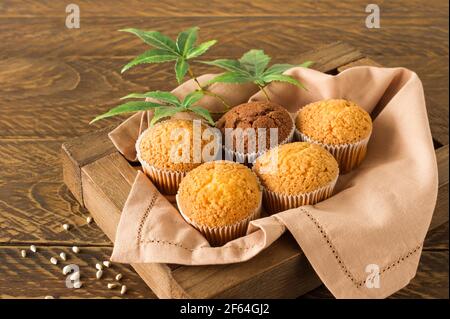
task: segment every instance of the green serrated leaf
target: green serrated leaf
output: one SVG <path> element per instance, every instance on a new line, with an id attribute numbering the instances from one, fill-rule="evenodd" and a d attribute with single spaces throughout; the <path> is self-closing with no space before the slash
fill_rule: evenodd
<path id="1" fill-rule="evenodd" d="M 214 83 L 218 82 L 225 83 L 241 83 L 252 82 L 254 79 L 250 76 L 245 75 L 241 73 L 233 72 L 226 72 L 212 79 L 207 83 L 208 85 Z"/>
<path id="2" fill-rule="evenodd" d="M 164 62 L 173 61 L 177 59 L 177 55 L 169 51 L 161 49 L 153 49 L 148 51 L 147 51 L 137 57 L 127 64 L 122 68 L 121 73 L 123 73 L 132 67 L 139 64 L 148 63 L 160 63 Z"/>
<path id="3" fill-rule="evenodd" d="M 121 99 L 138 98 L 153 98 L 166 103 L 170 104 L 174 106 L 181 106 L 181 104 L 177 96 L 170 92 L 162 91 L 150 91 L 152 92 L 140 93 L 132 93 L 128 95 L 121 98 Z"/>
<path id="4" fill-rule="evenodd" d="M 208 110 L 201 107 L 190 107 L 189 110 L 198 115 L 199 115 L 208 121 L 209 124 L 213 126 L 215 125 L 215 123 L 210 114 Z"/>
<path id="5" fill-rule="evenodd" d="M 252 49 L 244 54 L 239 60 L 240 64 L 246 69 L 253 75 L 257 76 L 261 75 L 266 68 L 269 63 L 271 58 L 265 54 L 263 50 L 258 50 Z"/>
<path id="6" fill-rule="evenodd" d="M 217 43 L 217 41 L 215 40 L 209 40 L 211 41 L 204 42 L 199 45 L 195 47 L 190 49 L 187 54 L 187 59 L 191 59 L 199 56 L 205 53 L 211 47 Z"/>
<path id="7" fill-rule="evenodd" d="M 118 31 L 128 32 L 134 34 L 144 41 L 144 42 L 157 48 L 164 49 L 172 52 L 178 55 L 176 43 L 168 37 L 157 31 L 145 31 L 133 28 L 128 28 L 124 29 Z"/>
<path id="8" fill-rule="evenodd" d="M 198 27 L 193 27 L 180 33 L 177 38 L 176 43 L 178 50 L 178 51 L 181 55 L 185 57 L 187 56 L 187 52 L 193 47 L 197 39 Z"/>
<path id="9" fill-rule="evenodd" d="M 180 84 L 183 80 L 188 70 L 189 66 L 188 62 L 183 58 L 178 58 L 175 66 L 175 70 L 177 82 Z"/>
<path id="10" fill-rule="evenodd" d="M 172 116 L 181 111 L 183 111 L 186 109 L 177 107 L 173 107 L 161 106 L 163 107 L 156 108 L 153 115 L 152 119 L 150 123 L 151 126 L 161 119 L 164 118 Z"/>
<path id="11" fill-rule="evenodd" d="M 306 61 L 301 64 L 297 66 L 302 67 L 308 68 L 314 64 L 314 62 L 312 61 Z"/>
<path id="12" fill-rule="evenodd" d="M 228 71 L 242 73 L 248 74 L 247 70 L 242 67 L 239 61 L 230 59 L 216 59 L 218 60 L 210 61 L 200 61 L 200 62 L 205 64 L 219 67 Z"/>
<path id="13" fill-rule="evenodd" d="M 111 109 L 107 112 L 99 116 L 98 116 L 91 121 L 90 124 L 99 120 L 102 119 L 122 114 L 148 110 L 157 107 L 161 107 L 161 104 L 153 103 L 154 102 L 139 101 L 136 101 L 132 102 L 128 102 L 124 104 L 122 104 Z"/>
<path id="14" fill-rule="evenodd" d="M 281 74 L 287 70 L 293 67 L 295 67 L 295 65 L 287 64 L 274 64 L 266 70 L 263 74 L 264 76 L 272 74 Z"/>
<path id="15" fill-rule="evenodd" d="M 182 104 L 184 107 L 188 107 L 194 104 L 200 100 L 204 95 L 205 94 L 201 91 L 197 90 L 192 92 L 187 95 L 186 96 L 183 101 Z"/>
<path id="16" fill-rule="evenodd" d="M 267 83 L 269 83 L 273 81 L 277 81 L 289 83 L 305 89 L 305 88 L 302 83 L 292 77 L 287 75 L 273 74 L 272 75 L 268 75 L 263 77 L 263 80 Z"/>

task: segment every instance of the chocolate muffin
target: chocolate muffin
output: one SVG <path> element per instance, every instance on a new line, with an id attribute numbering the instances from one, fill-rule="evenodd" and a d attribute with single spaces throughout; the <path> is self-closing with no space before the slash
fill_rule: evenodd
<path id="1" fill-rule="evenodd" d="M 224 135 L 225 152 L 230 152 L 239 157 L 252 162 L 259 155 L 263 153 L 270 148 L 270 129 L 274 128 L 278 129 L 278 145 L 287 143 L 292 141 L 295 127 L 293 120 L 289 112 L 283 107 L 275 103 L 269 102 L 250 102 L 236 106 L 220 118 L 216 123 L 216 127 L 221 130 L 223 137 Z M 227 145 L 225 134 L 225 129 L 232 129 L 233 133 L 237 129 L 242 129 L 242 134 L 233 134 L 232 139 Z M 257 130 L 264 127 L 266 136 L 266 145 L 258 145 L 259 138 Z M 246 130 L 253 127 L 255 136 L 251 138 Z"/>

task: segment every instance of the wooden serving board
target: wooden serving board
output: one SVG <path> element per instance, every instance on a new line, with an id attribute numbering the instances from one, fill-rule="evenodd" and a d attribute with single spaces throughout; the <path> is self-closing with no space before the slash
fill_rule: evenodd
<path id="1" fill-rule="evenodd" d="M 297 297 L 319 286 L 321 282 L 297 244 L 289 234 L 285 234 L 271 246 L 249 261 L 237 264 L 206 266 L 186 266 L 163 264 L 132 264 L 137 272 L 158 297 L 163 298 L 292 298 Z M 139 167 L 133 166 L 115 149 L 107 134 L 112 128 L 106 129 L 68 141 L 62 145 L 63 178 L 66 184 L 78 201 L 90 211 L 98 225 L 113 242 L 121 212 Z M 331 74 L 336 74 L 351 66 L 362 65 L 377 65 L 375 62 L 365 57 L 357 50 L 343 43 L 337 42 L 298 56 L 292 63 L 300 63 L 306 60 L 315 61 L 313 68 Z M 448 145 L 439 148 L 436 152 L 439 164 L 440 186 L 446 187 L 448 183 Z M 445 210 L 437 209 L 430 230 L 449 220 Z M 440 200 L 448 202 L 448 196 L 441 196 Z"/>

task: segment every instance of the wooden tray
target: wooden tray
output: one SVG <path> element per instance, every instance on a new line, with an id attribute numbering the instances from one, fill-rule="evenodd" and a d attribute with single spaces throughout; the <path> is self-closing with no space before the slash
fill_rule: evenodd
<path id="1" fill-rule="evenodd" d="M 294 240 L 290 235 L 286 234 L 263 252 L 247 262 L 236 264 L 208 266 L 185 266 L 162 264 L 132 264 L 137 272 L 158 297 L 163 298 L 292 298 L 297 297 L 319 286 L 321 282 Z M 115 148 L 107 136 L 111 128 L 103 130 L 67 142 L 62 145 L 62 156 L 64 181 L 77 200 L 90 211 L 98 225 L 113 242 L 121 212 L 136 175 L 137 167 L 133 167 Z M 337 42 L 298 56 L 292 63 L 300 63 L 306 60 L 315 61 L 313 68 L 331 74 L 336 74 L 349 67 L 357 65 L 377 65 L 375 62 L 365 57 L 357 50 L 343 43 Z M 437 153 L 440 169 L 440 185 L 446 185 L 448 181 L 448 145 L 439 149 Z M 434 216 L 431 228 L 437 227 L 449 218 L 443 210 L 436 210 L 441 213 Z"/>

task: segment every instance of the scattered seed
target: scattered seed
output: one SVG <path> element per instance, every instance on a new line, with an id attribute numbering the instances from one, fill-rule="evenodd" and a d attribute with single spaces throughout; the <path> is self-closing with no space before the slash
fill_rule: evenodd
<path id="1" fill-rule="evenodd" d="M 45 296 L 44 299 L 55 299 L 53 296 L 49 295 L 47 296 Z"/>
<path id="2" fill-rule="evenodd" d="M 82 282 L 80 281 L 76 281 L 73 285 L 74 288 L 77 289 L 81 288 L 82 286 Z"/>
<path id="3" fill-rule="evenodd" d="M 103 261 L 103 265 L 108 268 L 111 266 L 111 262 L 109 261 Z"/>
<path id="4" fill-rule="evenodd" d="M 91 224 L 93 220 L 94 219 L 90 216 L 86 218 L 86 220 L 87 224 Z"/>
<path id="5" fill-rule="evenodd" d="M 66 275 L 70 272 L 71 268 L 69 265 L 67 265 L 63 267 L 62 271 L 64 275 Z"/>
<path id="6" fill-rule="evenodd" d="M 96 273 L 96 277 L 97 279 L 101 279 L 102 275 L 103 275 L 103 271 L 102 270 L 98 270 Z"/>
<path id="7" fill-rule="evenodd" d="M 59 262 L 58 261 L 55 257 L 52 257 L 51 256 L 50 261 L 53 265 L 55 265 Z"/>
<path id="8" fill-rule="evenodd" d="M 122 285 L 121 288 L 121 292 L 120 290 L 121 295 L 124 295 L 127 291 L 127 289 L 126 285 Z"/>
<path id="9" fill-rule="evenodd" d="M 98 263 L 95 265 L 96 270 L 97 269 L 100 270 L 104 269 L 103 268 L 102 264 Z"/>
<path id="10" fill-rule="evenodd" d="M 117 274 L 115 278 L 117 280 L 115 281 L 120 281 L 122 278 L 123 277 L 121 273 L 120 273 L 118 274 Z"/>
<path id="11" fill-rule="evenodd" d="M 30 250 L 34 253 L 38 252 L 37 251 L 37 249 L 35 245 L 31 245 L 30 248 Z"/>
<path id="12" fill-rule="evenodd" d="M 80 272 L 78 271 L 76 272 L 74 272 L 70 277 L 69 276 L 70 280 L 76 281 L 78 282 L 80 278 Z"/>
<path id="13" fill-rule="evenodd" d="M 72 249 L 73 252 L 75 253 L 79 253 L 80 251 L 80 250 L 77 246 L 73 246 Z"/>
<path id="14" fill-rule="evenodd" d="M 108 289 L 112 289 L 117 287 L 119 285 L 115 283 L 108 283 L 107 286 Z"/>
<path id="15" fill-rule="evenodd" d="M 62 251 L 59 255 L 62 260 L 65 261 L 67 260 L 67 257 L 65 253 L 63 252 Z"/>
<path id="16" fill-rule="evenodd" d="M 63 224 L 62 226 L 64 230 L 68 231 L 70 227 L 70 225 L 68 224 Z"/>
<path id="17" fill-rule="evenodd" d="M 24 259 L 25 258 L 27 254 L 25 250 L 21 250 L 21 255 Z"/>

